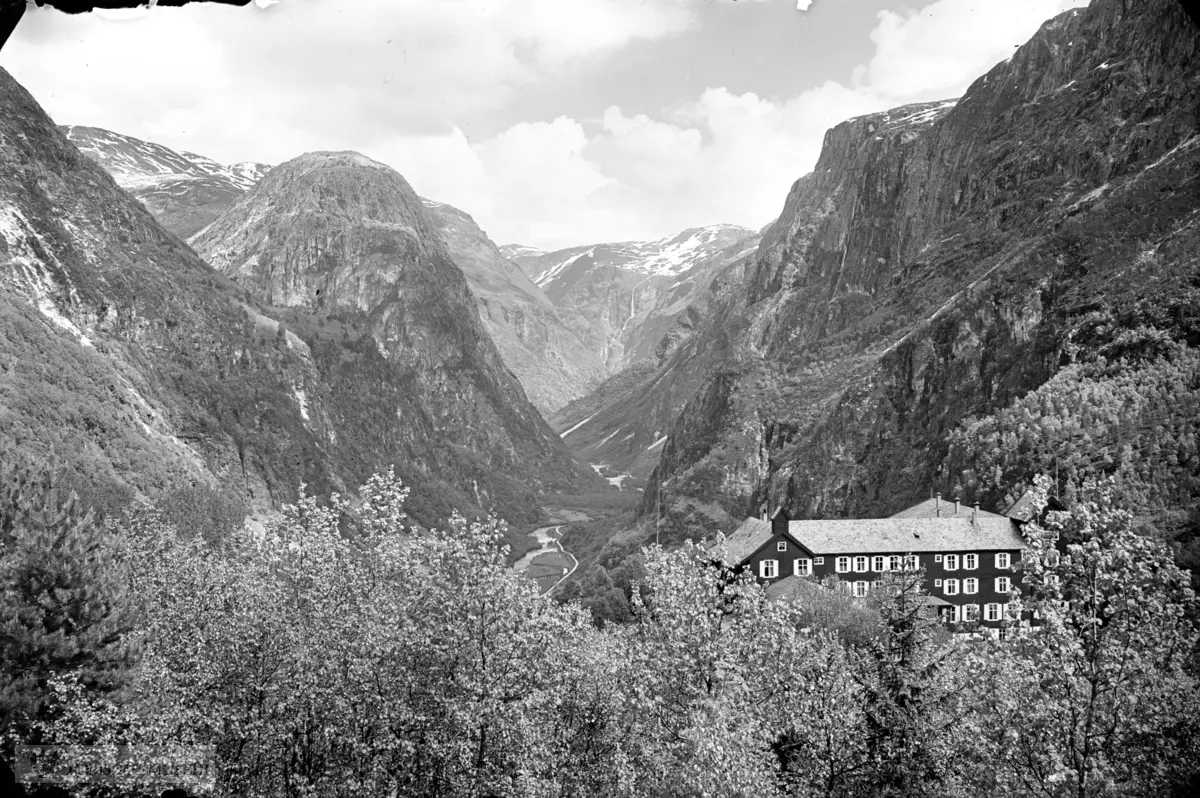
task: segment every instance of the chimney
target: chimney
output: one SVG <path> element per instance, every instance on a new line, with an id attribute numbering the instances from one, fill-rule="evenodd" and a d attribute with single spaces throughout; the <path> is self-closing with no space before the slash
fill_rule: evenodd
<path id="1" fill-rule="evenodd" d="M 940 492 L 936 494 L 935 503 L 935 517 L 940 517 L 940 510 L 941 498 L 942 494 Z"/>
<path id="2" fill-rule="evenodd" d="M 972 519 L 973 524 L 976 521 L 979 510 L 978 502 L 973 506 Z"/>
<path id="3" fill-rule="evenodd" d="M 779 506 L 772 515 L 770 519 L 772 526 L 772 534 L 777 535 L 782 534 L 788 531 L 789 518 L 781 505 Z"/>
<path id="4" fill-rule="evenodd" d="M 764 502 L 760 508 L 760 516 L 762 521 L 768 521 L 768 503 Z"/>
<path id="5" fill-rule="evenodd" d="M 955 515 L 957 516 L 959 512 L 959 500 L 957 497 L 955 500 Z"/>

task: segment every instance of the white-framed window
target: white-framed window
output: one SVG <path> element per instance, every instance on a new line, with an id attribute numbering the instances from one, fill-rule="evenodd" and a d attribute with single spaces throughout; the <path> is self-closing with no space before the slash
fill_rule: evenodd
<path id="1" fill-rule="evenodd" d="M 883 556 L 875 556 L 873 559 L 873 571 L 880 572 L 887 570 L 887 558 Z"/>
<path id="2" fill-rule="evenodd" d="M 978 556 L 975 554 L 966 554 L 963 558 L 963 567 L 967 570 L 975 570 L 978 566 Z"/>
<path id="3" fill-rule="evenodd" d="M 903 565 L 903 558 L 899 555 L 890 555 L 889 570 L 898 571 L 902 569 Z"/>
<path id="4" fill-rule="evenodd" d="M 861 581 L 855 581 L 853 584 L 853 595 L 856 597 L 865 597 L 868 593 L 870 582 L 863 580 Z"/>
<path id="5" fill-rule="evenodd" d="M 839 580 L 838 585 L 839 590 L 848 594 L 852 592 L 853 584 L 849 581 Z"/>
<path id="6" fill-rule="evenodd" d="M 943 583 L 943 580 L 939 579 L 935 579 L 934 582 L 935 587 L 941 587 Z"/>
<path id="7" fill-rule="evenodd" d="M 1010 565 L 1010 555 L 1005 552 L 995 554 L 995 567 L 999 569 L 1007 569 Z"/>
<path id="8" fill-rule="evenodd" d="M 919 562 L 919 556 L 915 555 L 905 555 L 904 560 L 904 570 L 914 571 L 919 570 L 920 565 Z"/>
<path id="9" fill-rule="evenodd" d="M 941 562 L 942 560 L 942 555 L 937 553 L 934 557 L 934 561 L 937 562 Z"/>
<path id="10" fill-rule="evenodd" d="M 977 604 L 967 604 L 963 606 L 963 622 L 978 622 L 980 615 L 980 606 Z"/>
<path id="11" fill-rule="evenodd" d="M 823 565 L 824 563 L 824 557 L 822 556 L 817 556 L 819 557 L 815 557 L 814 562 L 815 565 Z"/>
<path id="12" fill-rule="evenodd" d="M 997 593 L 1006 594 L 1010 592 L 1011 584 L 1009 577 L 997 577 L 995 580 L 995 589 Z"/>
<path id="13" fill-rule="evenodd" d="M 778 560 L 762 560 L 760 563 L 760 577 L 768 579 L 772 579 L 778 576 Z"/>
<path id="14" fill-rule="evenodd" d="M 955 579 L 946 579 L 943 583 L 946 595 L 957 595 L 959 591 L 959 580 Z"/>
<path id="15" fill-rule="evenodd" d="M 978 579 L 974 578 L 968 578 L 963 580 L 963 594 L 976 594 L 978 591 Z"/>
<path id="16" fill-rule="evenodd" d="M 787 542 L 782 540 L 777 543 L 777 552 L 783 552 L 787 551 Z"/>
<path id="17" fill-rule="evenodd" d="M 855 572 L 867 572 L 869 569 L 869 558 L 865 556 L 856 556 L 854 559 L 854 568 Z"/>
<path id="18" fill-rule="evenodd" d="M 985 620 L 992 622 L 999 621 L 1001 617 L 1000 603 L 987 603 L 985 609 Z"/>
<path id="19" fill-rule="evenodd" d="M 850 557 L 846 556 L 840 556 L 836 558 L 835 569 L 837 573 L 845 573 L 850 571 Z"/>
<path id="20" fill-rule="evenodd" d="M 811 560 L 807 558 L 796 558 L 794 561 L 794 575 L 799 576 L 808 576 L 812 574 Z"/>
<path id="21" fill-rule="evenodd" d="M 958 561 L 959 559 L 957 555 L 953 555 L 947 554 L 944 559 L 944 566 L 945 570 L 958 570 Z"/>

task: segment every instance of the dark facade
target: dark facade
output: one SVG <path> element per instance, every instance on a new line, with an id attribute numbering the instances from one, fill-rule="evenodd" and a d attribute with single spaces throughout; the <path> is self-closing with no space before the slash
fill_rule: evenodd
<path id="1" fill-rule="evenodd" d="M 1017 548 L 1000 550 L 963 548 L 905 553 L 882 551 L 868 553 L 857 551 L 811 551 L 786 533 L 774 533 L 762 546 L 742 562 L 761 582 L 769 584 L 789 576 L 807 576 L 819 582 L 829 577 L 838 578 L 852 595 L 865 596 L 893 565 L 903 567 L 905 558 L 916 558 L 916 567 L 924 569 L 924 591 L 952 605 L 942 608 L 946 622 L 970 623 L 976 621 L 985 626 L 998 627 L 1013 589 L 1021 590 L 1021 550 Z M 842 564 L 850 568 L 846 571 L 838 571 L 838 558 L 846 558 Z M 974 568 L 967 568 L 969 556 L 974 558 Z M 997 555 L 1007 557 L 1006 563 L 997 559 Z M 990 619 L 988 604 L 994 606 Z M 858 565 L 864 565 L 866 570 L 857 570 Z M 1007 584 L 997 582 L 1001 579 L 1009 580 Z"/>
<path id="2" fill-rule="evenodd" d="M 769 586 L 794 575 L 819 582 L 831 577 L 853 596 L 866 598 L 889 570 L 922 569 L 925 593 L 934 598 L 940 616 L 948 622 L 999 629 L 1014 595 L 1022 590 L 1021 557 L 1024 542 L 1019 532 L 1019 519 L 935 499 L 921 503 L 886 519 L 790 520 L 780 508 L 768 519 L 748 518 L 728 538 L 710 548 L 727 565 L 744 567 Z"/>

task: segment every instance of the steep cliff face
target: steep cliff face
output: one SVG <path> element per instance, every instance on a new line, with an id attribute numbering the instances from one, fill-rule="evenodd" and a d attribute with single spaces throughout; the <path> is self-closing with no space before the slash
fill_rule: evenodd
<path id="1" fill-rule="evenodd" d="M 481 330 L 457 322 L 462 307 L 475 308 L 461 275 L 435 251 L 416 242 L 446 291 L 441 297 L 431 284 L 415 292 L 428 310 L 420 318 L 386 291 L 374 314 L 358 313 L 335 325 L 300 308 L 274 310 L 202 261 L 62 135 L 26 91 L 0 70 L 0 406 L 0 447 L 8 460 L 54 461 L 78 486 L 117 500 L 201 485 L 233 491 L 251 510 L 266 511 L 291 498 L 302 481 L 317 493 L 352 490 L 374 471 L 392 466 L 414 487 L 412 508 L 418 520 L 433 524 L 458 509 L 496 508 L 515 522 L 532 522 L 538 515 L 536 490 L 576 478 L 573 462 L 506 373 L 496 377 L 498 358 Z M 460 423 L 464 415 L 491 428 L 491 437 L 476 439 Z M 379 236 L 379 254 L 401 244 Z M 416 228 L 423 236 L 433 228 L 418 218 Z"/>
<path id="2" fill-rule="evenodd" d="M 309 331 L 319 366 L 346 383 L 347 399 L 356 392 L 366 414 L 390 419 L 377 430 L 361 429 L 367 440 L 388 438 L 430 474 L 453 473 L 476 488 L 475 504 L 499 501 L 496 492 L 528 496 L 538 489 L 573 486 L 580 475 L 569 453 L 527 398 L 480 322 L 475 299 L 462 273 L 450 257 L 428 212 L 404 179 L 392 169 L 355 153 L 310 153 L 276 167 L 248 194 L 192 242 L 197 252 L 263 302 L 283 310 L 287 319 Z M 359 361 L 349 365 L 338 342 L 364 336 L 382 362 Z M 373 380 L 383 380 L 378 397 L 368 399 L 366 387 Z"/>
<path id="3" fill-rule="evenodd" d="M 511 261 L 507 259 L 467 213 L 451 206 L 425 199 L 424 204 L 456 265 L 463 271 L 478 302 L 479 315 L 507 365 L 517 377 L 532 402 L 547 416 L 567 403 L 591 390 L 602 378 L 602 366 L 599 356 L 585 345 L 560 317 L 559 312 L 540 289 Z"/>
<path id="4" fill-rule="evenodd" d="M 296 337 L 262 335 L 249 296 L 207 266 L 62 136 L 31 96 L 0 69 L 0 282 L 0 373 L 0 447 L 13 460 L 52 461 L 80 487 L 102 496 L 156 495 L 182 486 L 221 485 L 235 490 L 251 509 L 265 509 L 291 496 L 300 480 L 316 486 L 343 485 L 343 476 L 323 451 L 330 431 L 321 417 L 306 418 L 296 396 L 320 391 L 306 349 Z"/>
<path id="5" fill-rule="evenodd" d="M 1051 20 L 1009 59 L 975 82 L 961 100 L 903 108 L 851 120 L 829 131 L 817 168 L 794 184 L 779 220 L 766 233 L 747 274 L 743 301 L 726 304 L 706 334 L 741 327 L 736 356 L 721 363 L 679 416 L 644 503 L 649 509 L 660 474 L 668 495 L 716 496 L 735 517 L 757 510 L 761 503 L 782 504 L 799 517 L 882 514 L 958 482 L 944 466 L 948 435 L 963 419 L 1002 408 L 1096 346 L 1095 317 L 1134 327 L 1149 320 L 1184 341 L 1194 338 L 1199 151 L 1198 32 L 1176 2 L 1099 1 Z M 673 368 L 695 370 L 695 362 L 683 357 Z"/>
<path id="6" fill-rule="evenodd" d="M 71 125 L 59 128 L 84 154 L 104 167 L 124 189 L 141 201 L 160 223 L 170 231 L 185 239 L 214 221 L 262 177 L 271 167 L 258 163 L 239 163 L 226 166 L 194 153 L 178 152 L 160 145 L 94 127 Z"/>
<path id="7" fill-rule="evenodd" d="M 503 249 L 544 292 L 580 339 L 600 356 L 607 376 L 648 358 L 656 358 L 664 335 L 695 323 L 697 309 L 688 309 L 698 301 L 703 301 L 708 284 L 719 269 L 753 251 L 759 238 L 755 231 L 729 224 L 687 230 L 657 241 L 599 244 L 546 252 L 510 245 Z"/>

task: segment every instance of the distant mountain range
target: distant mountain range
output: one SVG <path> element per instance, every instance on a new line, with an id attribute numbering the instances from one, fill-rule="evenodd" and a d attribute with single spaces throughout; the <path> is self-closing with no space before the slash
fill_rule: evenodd
<path id="1" fill-rule="evenodd" d="M 468 214 L 443 203 L 422 199 L 450 253 L 467 277 L 478 300 L 480 318 L 501 351 L 505 363 L 518 376 L 531 400 L 546 414 L 593 388 L 604 375 L 598 355 L 590 352 L 561 318 L 544 293 L 504 256 Z M 163 225 L 184 239 L 197 236 L 255 186 L 270 169 L 268 165 L 247 163 L 224 166 L 208 158 L 94 127 L 62 126 L 61 130 L 89 157 L 105 168 L 123 188 L 142 201 Z"/>
<path id="2" fill-rule="evenodd" d="M 517 245 L 497 247 L 466 212 L 444 203 L 422 198 L 453 259 L 464 272 L 477 299 L 480 318 L 532 402 L 548 416 L 597 387 L 600 381 L 634 362 L 656 358 L 678 329 L 714 269 L 754 249 L 758 233 L 742 227 L 719 225 L 694 229 L 656 241 L 590 245 L 549 252 Z M 186 239 L 195 238 L 261 180 L 271 167 L 263 164 L 222 165 L 209 158 L 94 127 L 72 125 L 60 129 L 87 156 L 101 165 L 171 231 Z"/>
<path id="3" fill-rule="evenodd" d="M 500 251 L 516 262 L 563 314 L 571 314 L 580 320 L 574 328 L 590 349 L 601 354 L 606 374 L 611 375 L 632 364 L 657 358 L 667 336 L 721 267 L 754 251 L 760 234 L 749 229 L 728 224 L 686 230 L 680 234 L 654 241 L 597 244 L 547 252 L 520 245 L 506 245 Z"/>

